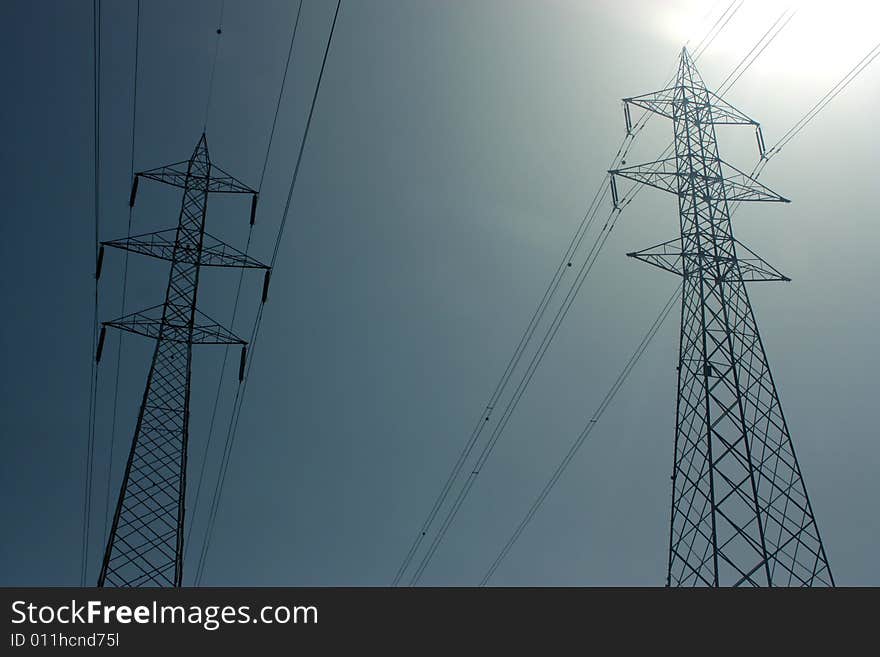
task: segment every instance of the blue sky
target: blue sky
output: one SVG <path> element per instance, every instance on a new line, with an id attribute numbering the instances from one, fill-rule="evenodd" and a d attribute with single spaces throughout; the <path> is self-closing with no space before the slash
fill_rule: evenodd
<path id="1" fill-rule="evenodd" d="M 624 135 L 620 98 L 661 88 L 683 43 L 717 3 L 344 0 L 271 289 L 203 583 L 214 585 L 388 585 L 463 445 Z M 91 2 L 3 2 L 0 18 L 10 28 L 0 46 L 7 100 L 0 110 L 7 134 L 0 158 L 7 205 L 0 259 L 8 320 L 3 324 L 2 495 L 2 585 L 78 584 L 91 347 L 94 250 Z M 873 412 L 878 391 L 876 174 L 880 163 L 871 108 L 880 100 L 879 68 L 869 69 L 768 166 L 761 180 L 794 202 L 743 208 L 733 221 L 739 238 L 794 280 L 788 284 L 753 284 L 750 293 L 832 568 L 839 585 L 880 584 L 877 554 L 880 449 Z M 621 218 L 515 415 L 422 580 L 422 584 L 475 585 L 605 393 L 676 282 L 623 254 L 673 237 L 678 223 L 674 198 L 645 190 Z M 661 585 L 665 578 L 678 328 L 672 316 L 493 581 L 501 585 Z M 187 158 L 201 133 L 219 2 L 143 0 L 134 164 L 140 170 Z M 227 0 L 207 134 L 213 160 L 251 186 L 259 180 L 296 6 L 294 2 Z M 772 144 L 872 46 L 870 7 L 836 23 L 810 4 L 725 98 L 760 120 Z M 124 237 L 128 215 L 135 1 L 103 2 L 100 239 Z M 306 0 L 267 172 L 251 253 L 269 260 L 335 4 Z M 101 362 L 89 582 L 95 579 L 103 546 L 108 474 L 112 508 L 148 366 L 149 342 L 130 335 L 123 342 L 117 428 L 109 462 L 117 335 L 110 336 Z M 774 9 L 749 1 L 698 63 L 708 85 L 717 85 L 775 19 Z M 200 467 L 223 350 L 205 346 L 195 354 L 191 465 Z M 172 189 L 143 182 L 134 216 L 135 233 L 174 226 L 180 198 Z M 168 265 L 132 256 L 128 292 L 129 310 L 160 303 Z M 208 230 L 236 245 L 246 240 L 249 207 L 242 199 L 210 200 Z M 199 299 L 209 316 L 228 321 L 237 277 L 212 271 L 205 275 Z M 100 284 L 100 320 L 119 316 L 123 256 L 108 251 Z M 722 157 L 748 171 L 755 160 L 753 135 L 732 128 L 721 133 Z M 670 125 L 657 119 L 633 146 L 632 162 L 652 160 L 670 138 Z M 246 276 L 235 331 L 247 334 L 256 311 L 262 280 Z M 224 378 L 218 425 L 225 428 L 237 378 L 231 366 Z M 195 517 L 186 574 L 204 538 L 206 499 Z M 220 454 L 217 434 L 206 467 L 212 488 Z"/>

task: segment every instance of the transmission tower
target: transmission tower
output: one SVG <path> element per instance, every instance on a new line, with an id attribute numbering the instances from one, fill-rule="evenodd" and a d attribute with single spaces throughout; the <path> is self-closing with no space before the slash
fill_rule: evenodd
<path id="1" fill-rule="evenodd" d="M 763 144 L 759 124 L 707 89 L 687 51 L 683 49 L 674 86 L 654 93 L 623 99 L 628 132 L 632 130 L 631 105 L 673 120 L 675 157 L 611 171 L 613 200 L 618 201 L 615 179 L 621 177 L 670 192 L 678 197 L 680 237 L 628 255 L 683 277 L 671 517 L 667 585 L 752 586 L 830 585 L 834 583 L 747 292 L 747 281 L 789 281 L 732 236 L 730 203 L 745 201 L 788 201 L 720 159 L 715 130 L 716 124 L 754 125 L 762 158 Z"/>
<path id="2" fill-rule="evenodd" d="M 187 454 L 189 430 L 192 347 L 198 344 L 242 345 L 239 380 L 243 377 L 247 343 L 196 309 L 201 267 L 205 266 L 265 269 L 262 302 L 266 301 L 270 268 L 205 232 L 208 193 L 251 194 L 251 225 L 255 215 L 258 192 L 237 180 L 210 161 L 206 137 L 202 134 L 189 160 L 135 174 L 129 204 L 133 206 L 141 177 L 183 189 L 178 227 L 102 243 L 96 272 L 99 277 L 105 245 L 171 262 L 164 303 L 103 324 L 96 357 L 100 361 L 107 326 L 153 338 L 156 344 L 98 580 L 98 586 L 180 586 L 182 581 Z"/>

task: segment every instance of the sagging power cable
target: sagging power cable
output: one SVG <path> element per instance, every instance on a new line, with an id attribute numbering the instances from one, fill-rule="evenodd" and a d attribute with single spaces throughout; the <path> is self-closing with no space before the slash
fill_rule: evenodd
<path id="1" fill-rule="evenodd" d="M 274 113 L 257 190 L 257 199 L 261 194 L 276 129 L 280 108 L 284 94 L 302 8 L 302 0 L 299 0 L 291 34 L 287 55 L 279 91 L 275 105 Z M 191 516 L 194 520 L 199 505 L 200 494 L 205 476 L 205 472 L 215 427 L 216 420 L 230 349 L 230 345 L 225 345 L 218 383 L 198 478 Z M 233 328 L 237 314 L 245 272 L 243 268 L 239 274 L 229 327 Z M 253 236 L 254 222 L 249 225 L 244 255 L 248 256 Z M 194 523 L 191 521 L 188 529 L 185 550 L 189 549 Z"/>
<path id="2" fill-rule="evenodd" d="M 91 516 L 97 406 L 98 370 L 96 359 L 98 338 L 98 279 L 96 270 L 94 278 L 94 308 L 92 324 L 90 389 L 85 484 L 83 506 L 81 571 L 80 586 L 86 585 L 89 544 Z M 100 212 L 100 141 L 101 61 L 101 0 L 93 0 L 93 72 L 94 106 L 94 214 L 95 263 L 99 258 Z"/>
<path id="3" fill-rule="evenodd" d="M 222 33 L 224 11 L 225 9 L 225 0 L 221 0 L 220 5 L 218 23 L 216 30 L 215 46 L 209 78 L 203 125 L 203 132 L 207 132 L 207 126 L 212 98 L 213 92 L 214 80 L 217 62 L 219 54 L 220 44 Z"/>
<path id="4" fill-rule="evenodd" d="M 861 60 L 846 73 L 843 78 L 839 81 L 796 122 L 767 152 L 765 160 L 780 152 L 785 145 L 805 127 L 835 98 L 843 91 L 880 55 L 880 42 L 878 42 Z"/>
<path id="5" fill-rule="evenodd" d="M 540 508 L 580 448 L 592 432 L 601 417 L 607 409 L 646 350 L 648 346 L 670 313 L 681 293 L 682 287 L 680 283 L 662 308 L 617 377 L 584 427 L 533 503 L 483 577 L 480 586 L 485 586 L 520 537 L 526 527 Z"/>
<path id="6" fill-rule="evenodd" d="M 208 553 L 210 548 L 217 512 L 222 495 L 230 457 L 235 441 L 238 424 L 253 363 L 263 315 L 264 307 L 261 303 L 251 334 L 250 345 L 250 355 L 243 378 L 242 384 L 238 386 L 233 404 L 233 411 L 229 424 L 218 478 L 213 494 L 205 537 L 196 570 L 195 585 L 199 586 L 203 577 Z M 282 217 L 276 237 L 270 267 L 274 270 L 292 203 L 292 200 L 312 122 L 340 10 L 341 0 L 337 0 L 336 6 L 324 52 L 321 66 L 311 101 L 307 120 L 300 144 Z"/>
<path id="7" fill-rule="evenodd" d="M 120 374 L 122 358 L 122 348 L 125 331 L 116 331 L 118 335 L 114 390 L 108 463 L 107 470 L 107 479 L 104 520 L 104 536 L 107 536 L 107 529 L 110 517 L 111 485 L 112 478 L 114 450 L 117 428 L 117 418 Z M 134 180 L 135 139 L 137 108 L 137 96 L 140 29 L 141 1 L 137 0 L 136 8 L 134 66 L 132 92 L 133 96 L 132 103 L 130 174 L 130 178 Z M 123 256 L 123 272 L 120 317 L 126 316 L 127 285 L 130 252 L 126 249 Z M 129 203 L 127 231 L 127 237 L 131 237 L 134 205 Z"/>

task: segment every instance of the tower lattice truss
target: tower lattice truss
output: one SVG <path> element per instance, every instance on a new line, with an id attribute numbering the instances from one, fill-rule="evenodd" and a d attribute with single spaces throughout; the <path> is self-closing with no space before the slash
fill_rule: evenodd
<path id="1" fill-rule="evenodd" d="M 623 99 L 628 130 L 632 128 L 630 107 L 640 108 L 673 120 L 675 157 L 612 171 L 612 195 L 617 202 L 616 178 L 627 178 L 677 195 L 681 237 L 628 255 L 683 277 L 671 520 L 667 585 L 750 586 L 833 585 L 833 579 L 749 299 L 746 282 L 789 280 L 733 237 L 730 204 L 743 201 L 788 201 L 720 159 L 714 126 L 721 124 L 754 125 L 763 157 L 763 144 L 759 124 L 707 89 L 687 51 L 683 49 L 674 86 L 654 93 Z"/>
<path id="2" fill-rule="evenodd" d="M 98 269 L 106 245 L 171 262 L 164 303 L 108 322 L 102 327 L 99 355 L 107 326 L 143 335 L 156 340 L 152 360 L 97 585 L 101 586 L 180 586 L 182 581 L 186 478 L 193 344 L 242 345 L 240 380 L 243 372 L 246 342 L 199 311 L 196 304 L 201 268 L 207 266 L 265 269 L 264 302 L 269 268 L 204 232 L 209 193 L 251 194 L 251 223 L 256 209 L 257 192 L 223 171 L 210 161 L 206 138 L 203 133 L 189 160 L 138 173 L 134 179 L 130 202 L 133 206 L 139 180 L 143 178 L 182 188 L 183 195 L 177 228 L 102 243 Z"/>

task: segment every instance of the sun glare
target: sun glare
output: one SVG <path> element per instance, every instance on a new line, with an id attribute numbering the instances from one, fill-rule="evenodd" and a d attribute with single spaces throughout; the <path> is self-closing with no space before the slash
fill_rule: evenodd
<path id="1" fill-rule="evenodd" d="M 706 50 L 707 56 L 739 61 L 780 18 L 779 26 L 791 15 L 791 20 L 757 60 L 753 69 L 755 73 L 809 77 L 841 76 L 859 61 L 880 39 L 880 0 L 803 0 L 799 1 L 769 0 L 745 0 Z M 693 51 L 719 19 L 724 23 L 724 14 L 731 3 L 727 0 L 686 1 L 657 5 L 658 23 L 665 36 L 677 44 L 687 44 Z"/>

